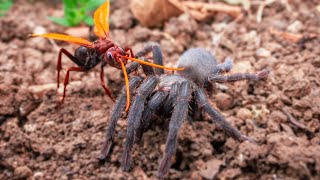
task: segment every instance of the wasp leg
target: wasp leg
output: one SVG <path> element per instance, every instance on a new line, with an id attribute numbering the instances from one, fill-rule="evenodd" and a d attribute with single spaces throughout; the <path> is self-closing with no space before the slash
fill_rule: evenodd
<path id="1" fill-rule="evenodd" d="M 116 100 L 112 97 L 111 92 L 107 86 L 105 85 L 104 74 L 104 66 L 106 65 L 102 64 L 101 66 L 100 73 L 100 81 L 101 85 L 105 91 L 105 93 L 109 96 L 112 101 L 114 101 Z"/>
<path id="2" fill-rule="evenodd" d="M 59 52 L 57 64 L 57 88 L 59 88 L 60 76 L 60 72 L 62 68 L 62 53 L 64 54 L 72 61 L 80 67 L 82 67 L 85 65 L 75 57 L 65 49 L 63 48 L 61 48 Z"/>
<path id="3" fill-rule="evenodd" d="M 72 67 L 68 69 L 65 77 L 64 84 L 63 96 L 62 101 L 63 102 L 65 98 L 66 94 L 66 88 L 69 83 L 69 76 L 71 71 L 83 72 L 88 71 L 80 67 Z"/>

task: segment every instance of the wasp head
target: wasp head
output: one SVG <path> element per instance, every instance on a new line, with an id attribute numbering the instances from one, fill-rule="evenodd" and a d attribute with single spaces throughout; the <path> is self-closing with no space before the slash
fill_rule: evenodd
<path id="1" fill-rule="evenodd" d="M 110 63 L 110 66 L 120 69 L 121 69 L 121 65 L 119 61 L 121 61 L 125 64 L 127 63 L 127 59 L 123 59 L 119 56 L 125 56 L 126 54 L 124 50 L 120 47 L 115 47 L 113 48 L 112 48 L 106 52 L 106 60 L 109 65 Z"/>

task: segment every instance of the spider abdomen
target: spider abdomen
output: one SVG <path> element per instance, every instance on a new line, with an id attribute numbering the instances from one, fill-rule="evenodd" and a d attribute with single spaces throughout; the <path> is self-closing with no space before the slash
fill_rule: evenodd
<path id="1" fill-rule="evenodd" d="M 207 78 L 212 72 L 214 68 L 217 64 L 216 60 L 213 55 L 209 52 L 202 48 L 192 48 L 183 53 L 183 54 L 179 59 L 177 63 L 177 67 L 186 69 L 177 72 L 178 74 L 195 82 L 198 84 L 202 84 L 206 83 L 207 79 Z"/>

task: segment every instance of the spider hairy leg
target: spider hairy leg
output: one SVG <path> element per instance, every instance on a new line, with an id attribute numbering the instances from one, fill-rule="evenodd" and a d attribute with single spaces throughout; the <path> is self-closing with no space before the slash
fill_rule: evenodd
<path id="1" fill-rule="evenodd" d="M 218 124 L 228 135 L 240 142 L 247 140 L 254 143 L 255 142 L 251 139 L 243 135 L 237 130 L 230 125 L 219 112 L 219 111 L 211 107 L 210 103 L 209 103 L 204 91 L 202 89 L 198 88 L 195 92 L 196 100 L 199 107 L 201 110 L 201 108 L 207 113 L 211 116 L 213 122 Z"/>
<path id="2" fill-rule="evenodd" d="M 135 143 L 138 145 L 142 137 L 144 130 L 145 132 L 148 126 L 149 126 L 152 115 L 160 106 L 164 101 L 168 95 L 170 93 L 167 91 L 159 91 L 155 93 L 148 102 L 143 112 L 142 117 L 140 120 L 136 121 L 135 125 L 134 123 L 135 133 Z"/>
<path id="3" fill-rule="evenodd" d="M 134 142 L 134 126 L 135 122 L 140 120 L 146 99 L 152 92 L 155 88 L 159 81 L 157 77 L 155 76 L 149 76 L 140 86 L 131 106 L 129 111 L 128 118 L 127 134 L 126 135 L 125 148 L 124 150 L 121 164 L 122 170 L 127 171 L 130 169 L 131 161 L 132 157 L 131 156 L 132 147 Z"/>
<path id="4" fill-rule="evenodd" d="M 145 65 L 142 64 L 141 67 L 142 65 L 143 72 L 144 72 L 146 76 L 153 75 L 155 75 L 155 69 L 153 67 Z M 147 61 L 147 59 L 143 57 L 142 56 L 141 60 L 146 61 Z"/>
<path id="5" fill-rule="evenodd" d="M 169 131 L 167 139 L 165 153 L 163 159 L 162 159 L 158 169 L 158 175 L 160 178 L 164 177 L 167 173 L 170 167 L 172 162 L 171 161 L 176 151 L 177 137 L 178 132 L 181 127 L 182 123 L 186 120 L 188 113 L 189 102 L 191 97 L 191 87 L 189 82 L 185 81 L 181 83 L 176 100 L 174 104 L 174 107 L 169 126 Z"/>
<path id="6" fill-rule="evenodd" d="M 246 73 L 238 73 L 230 75 L 225 76 L 221 75 L 213 75 L 208 78 L 208 79 L 210 82 L 227 83 L 232 83 L 237 81 L 248 80 L 260 80 L 266 77 L 269 73 L 269 71 L 268 70 L 264 70 L 257 73 L 258 74 Z"/>
<path id="7" fill-rule="evenodd" d="M 138 69 L 140 65 L 142 66 L 143 72 L 146 73 L 144 74 L 148 76 L 149 75 L 153 75 L 155 74 L 154 70 L 155 70 L 153 67 L 142 64 L 137 63 L 139 62 L 134 62 L 130 63 L 130 64 L 126 66 L 126 70 L 128 74 L 130 74 Z M 146 58 L 142 57 L 140 59 L 144 61 L 148 62 Z"/>
<path id="8" fill-rule="evenodd" d="M 163 107 L 164 109 L 164 113 L 171 113 L 172 105 L 172 104 L 176 98 L 177 97 L 180 85 L 179 83 L 175 83 L 171 85 L 169 94 L 167 99 L 164 103 Z"/>
<path id="9" fill-rule="evenodd" d="M 163 58 L 161 49 L 159 45 L 155 43 L 145 46 L 141 51 L 140 51 L 136 53 L 134 57 L 136 58 L 140 58 L 147 55 L 148 53 L 152 52 L 153 56 L 153 58 L 152 58 L 154 63 L 159 65 L 163 66 Z M 128 74 L 129 74 L 133 71 L 137 70 L 140 64 L 137 62 L 131 62 L 127 67 Z M 155 69 L 156 74 L 163 74 L 164 72 L 164 70 L 160 69 Z"/>
<path id="10" fill-rule="evenodd" d="M 213 72 L 211 73 L 216 74 L 220 73 L 229 72 L 231 70 L 233 63 L 233 59 L 231 57 L 227 57 L 225 61 L 225 62 L 219 64 L 213 68 Z"/>
<path id="11" fill-rule="evenodd" d="M 98 158 L 100 162 L 100 163 L 104 163 L 104 162 L 109 154 L 110 154 L 111 150 L 114 140 L 115 129 L 117 124 L 118 119 L 121 117 L 121 113 L 122 113 L 126 106 L 126 87 L 124 87 L 121 92 L 121 93 L 117 99 L 115 106 L 111 114 L 111 116 L 109 120 L 109 125 L 106 132 L 106 137 L 99 157 Z M 143 79 L 142 77 L 132 77 L 130 80 L 129 85 L 131 93 L 133 93 Z"/>
<path id="12" fill-rule="evenodd" d="M 133 62 L 131 63 L 126 66 L 126 70 L 128 74 L 130 74 L 135 71 L 137 70 L 140 65 L 138 62 Z M 123 74 L 120 75 L 123 77 Z"/>
<path id="13" fill-rule="evenodd" d="M 154 63 L 159 65 L 163 65 L 163 57 L 161 49 L 159 44 L 154 43 L 146 46 L 140 51 L 138 53 L 137 52 L 135 57 L 138 58 L 146 55 L 151 52 L 152 52 L 153 56 L 153 58 L 152 58 Z M 157 75 L 164 74 L 164 70 L 163 69 L 155 68 L 155 72 Z"/>

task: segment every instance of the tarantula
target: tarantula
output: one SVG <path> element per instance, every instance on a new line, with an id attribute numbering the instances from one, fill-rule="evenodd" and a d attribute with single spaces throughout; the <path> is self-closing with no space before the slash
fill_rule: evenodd
<path id="1" fill-rule="evenodd" d="M 161 177 L 165 176 L 171 165 L 171 161 L 175 153 L 177 142 L 177 134 L 183 122 L 187 119 L 188 115 L 195 115 L 200 109 L 211 117 L 213 122 L 218 124 L 228 135 L 240 142 L 251 139 L 243 135 L 226 121 L 219 111 L 211 106 L 206 95 L 206 90 L 211 90 L 214 82 L 222 83 L 233 82 L 243 80 L 259 80 L 267 77 L 269 72 L 266 69 L 255 74 L 243 73 L 228 75 L 222 75 L 222 73 L 230 71 L 232 64 L 232 58 L 227 58 L 224 63 L 218 64 L 213 56 L 206 50 L 199 48 L 193 48 L 186 51 L 179 59 L 177 63 L 177 67 L 185 68 L 184 70 L 175 72 L 177 74 L 165 74 L 163 70 L 159 70 L 154 71 L 152 67 L 148 67 L 144 66 L 144 71 L 147 76 L 145 79 L 139 76 L 130 78 L 130 89 L 134 95 L 130 109 L 127 118 L 128 123 L 124 150 L 121 163 L 122 170 L 127 171 L 130 169 L 132 159 L 131 155 L 133 144 L 139 142 L 144 131 L 148 129 L 153 113 L 157 113 L 164 117 L 171 116 L 164 157 L 163 157 L 158 169 L 158 176 Z M 126 105 L 125 95 L 125 88 L 117 99 L 116 104 L 110 118 L 110 123 L 106 133 L 106 137 L 99 160 L 103 163 L 111 151 L 114 141 L 116 123 L 119 118 Z M 137 66 L 128 69 L 132 70 L 137 68 Z M 154 60 L 158 57 L 154 55 Z"/>

